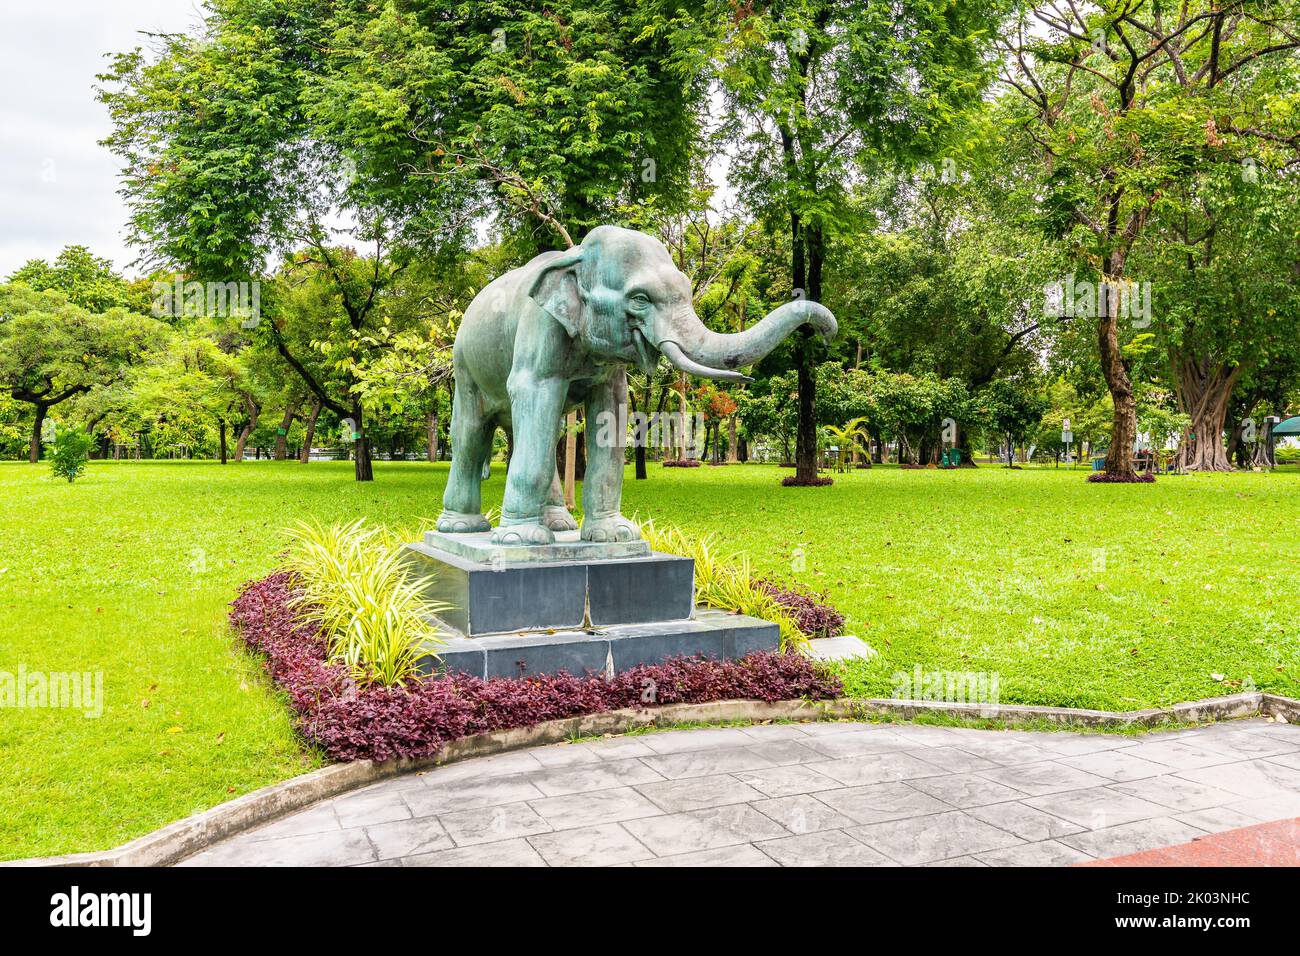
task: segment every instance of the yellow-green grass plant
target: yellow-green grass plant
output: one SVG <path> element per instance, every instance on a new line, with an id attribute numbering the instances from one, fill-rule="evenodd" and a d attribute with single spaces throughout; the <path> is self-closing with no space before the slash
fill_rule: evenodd
<path id="1" fill-rule="evenodd" d="M 695 603 L 763 619 L 778 625 L 782 650 L 787 650 L 807 643 L 808 637 L 798 627 L 794 619 L 777 599 L 759 584 L 752 574 L 749 555 L 744 552 L 723 553 L 717 549 L 716 537 L 712 532 L 695 538 L 674 526 L 658 527 L 651 518 L 641 524 L 642 534 L 653 550 L 693 558 L 695 566 Z"/>
<path id="2" fill-rule="evenodd" d="M 347 523 L 300 522 L 286 532 L 293 542 L 283 567 L 295 575 L 300 591 L 294 605 L 304 619 L 320 627 L 326 639 L 330 662 L 343 663 L 357 683 L 401 686 L 419 678 L 419 660 L 443 643 L 428 617 L 444 608 L 424 598 L 423 589 L 428 579 L 415 577 L 401 554 L 399 539 L 405 540 L 404 535 L 394 535 L 381 526 L 366 526 L 363 518 Z"/>

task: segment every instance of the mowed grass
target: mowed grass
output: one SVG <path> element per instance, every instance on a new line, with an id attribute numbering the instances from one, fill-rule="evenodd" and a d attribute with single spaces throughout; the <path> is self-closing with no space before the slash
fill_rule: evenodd
<path id="1" fill-rule="evenodd" d="M 1239 683 L 1294 696 L 1299 692 L 1300 476 L 1294 473 L 1169 477 L 1152 486 L 1087 486 L 1080 470 L 904 471 L 887 467 L 838 475 L 829 489 L 781 489 L 779 468 L 755 466 L 666 470 L 652 464 L 650 481 L 626 484 L 625 510 L 700 534 L 714 531 L 725 548 L 747 550 L 757 570 L 822 588 L 879 656 L 844 673 L 851 694 L 888 697 L 901 670 L 997 673 L 1002 701 L 1125 709 L 1233 692 Z M 0 519 L 0 671 L 103 672 L 103 717 L 56 709 L 0 711 L 0 859 L 105 848 L 207 807 L 320 765 L 293 735 L 287 709 L 228 631 L 225 610 L 240 582 L 271 570 L 285 544 L 279 530 L 300 518 L 343 519 L 358 516 L 414 530 L 438 512 L 447 465 L 378 462 L 374 484 L 353 483 L 349 463 L 95 463 L 76 485 L 51 480 L 45 467 L 0 463 L 0 493 L 8 505 Z M 485 488 L 485 506 L 500 504 L 504 471 L 498 465 Z"/>

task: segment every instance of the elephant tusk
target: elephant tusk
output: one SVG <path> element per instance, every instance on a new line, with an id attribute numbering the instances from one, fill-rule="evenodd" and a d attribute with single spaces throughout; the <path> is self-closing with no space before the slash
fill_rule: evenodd
<path id="1" fill-rule="evenodd" d="M 736 371 L 712 368 L 700 364 L 689 358 L 677 343 L 670 341 L 659 342 L 659 349 L 670 362 L 681 371 L 701 377 L 727 381 L 742 382 L 753 382 L 752 378 Z"/>

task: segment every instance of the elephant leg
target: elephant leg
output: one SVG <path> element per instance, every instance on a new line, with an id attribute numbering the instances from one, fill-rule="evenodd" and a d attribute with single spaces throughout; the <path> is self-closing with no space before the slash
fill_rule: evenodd
<path id="1" fill-rule="evenodd" d="M 437 521 L 437 530 L 448 533 L 482 532 L 490 530 L 490 524 L 481 512 L 481 484 L 492 447 L 495 424 L 484 412 L 480 393 L 472 383 L 459 378 L 456 384 L 451 427 L 453 454 L 450 473 L 443 500 L 443 510 Z"/>
<path id="2" fill-rule="evenodd" d="M 566 506 L 564 495 L 563 483 L 557 468 L 553 475 L 549 492 L 542 516 L 542 523 L 551 530 L 556 532 L 577 530 L 578 524 Z"/>
<path id="3" fill-rule="evenodd" d="M 586 470 L 583 486 L 583 521 L 580 535 L 582 540 L 604 542 L 638 540 L 641 536 L 639 527 L 620 513 L 624 467 L 625 433 L 618 425 L 620 407 L 626 407 L 626 379 L 621 369 L 607 382 L 592 389 L 587 401 L 588 436 Z"/>
<path id="4" fill-rule="evenodd" d="M 508 467 L 501 523 L 493 532 L 492 539 L 497 544 L 548 544 L 554 542 L 554 533 L 541 520 L 550 495 L 555 474 L 555 441 L 568 387 L 567 381 L 558 377 L 540 379 L 531 372 L 512 372 L 508 385 L 515 439 L 513 453 Z"/>

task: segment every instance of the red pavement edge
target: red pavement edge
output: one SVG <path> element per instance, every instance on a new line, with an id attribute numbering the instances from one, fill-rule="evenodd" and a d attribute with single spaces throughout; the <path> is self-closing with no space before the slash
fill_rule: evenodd
<path id="1" fill-rule="evenodd" d="M 1131 867 L 1211 867 L 1300 867 L 1300 817 L 1207 835 L 1183 844 L 1079 864 L 1078 866 Z"/>

